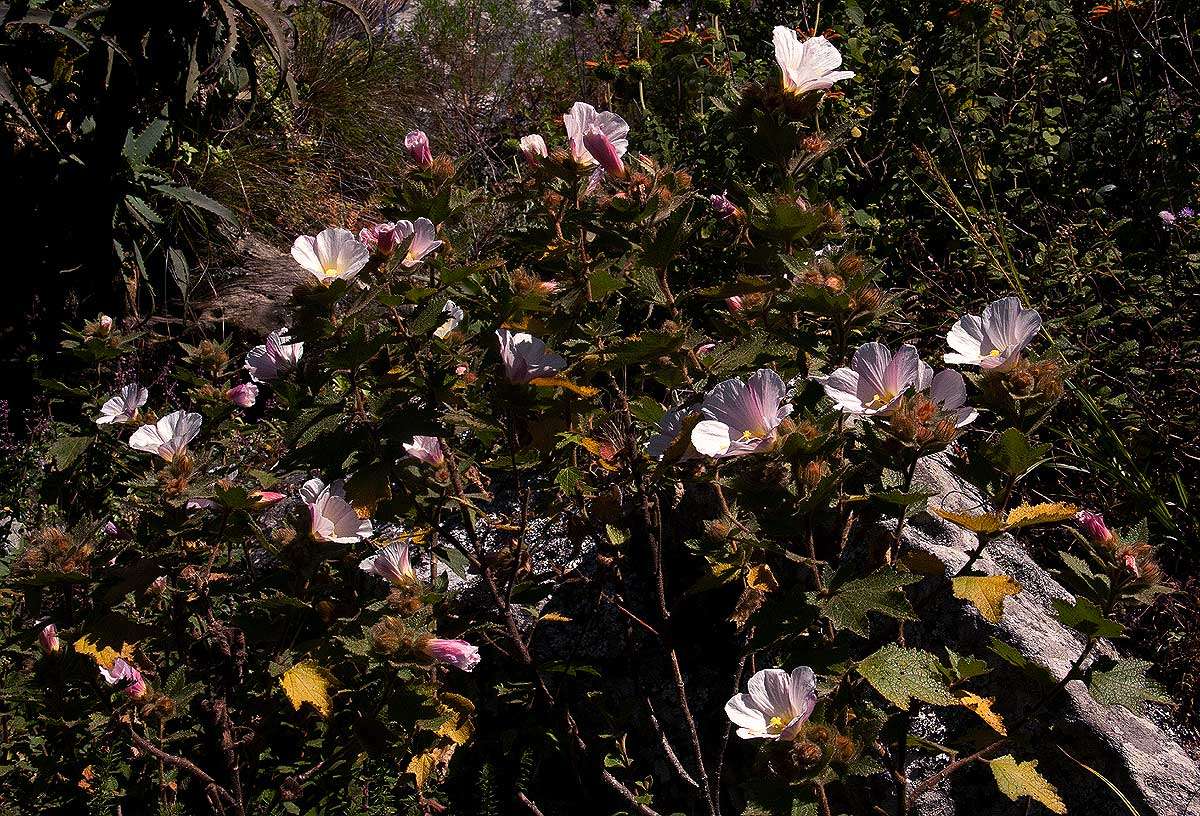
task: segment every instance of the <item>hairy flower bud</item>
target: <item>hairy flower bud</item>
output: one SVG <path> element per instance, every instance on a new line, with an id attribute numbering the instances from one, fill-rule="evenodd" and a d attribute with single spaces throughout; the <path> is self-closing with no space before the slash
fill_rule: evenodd
<path id="1" fill-rule="evenodd" d="M 728 222 L 740 221 L 744 217 L 744 213 L 728 196 L 726 192 L 721 194 L 714 194 L 709 196 L 709 203 L 718 217 Z"/>
<path id="2" fill-rule="evenodd" d="M 60 648 L 60 642 L 55 623 L 48 623 L 39 631 L 39 645 L 46 654 L 53 654 L 59 652 Z"/>
<path id="3" fill-rule="evenodd" d="M 463 671 L 472 672 L 481 660 L 478 648 L 464 640 L 458 639 L 451 639 L 429 638 L 421 645 L 427 655 L 437 662 L 453 666 Z"/>
<path id="4" fill-rule="evenodd" d="M 1116 542 L 1116 536 L 1105 524 L 1102 514 L 1087 510 L 1083 510 L 1076 514 L 1076 520 L 1087 537 L 1095 544 L 1107 547 L 1111 547 Z"/>
<path id="5" fill-rule="evenodd" d="M 611 139 L 599 126 L 594 125 L 587 128 L 583 135 L 584 146 L 591 155 L 609 175 L 619 178 L 625 176 L 625 169 L 619 152 Z"/>
<path id="6" fill-rule="evenodd" d="M 411 159 L 419 166 L 426 169 L 430 168 L 434 162 L 428 138 L 424 132 L 419 130 L 412 130 L 405 137 L 405 147 L 408 151 Z"/>
<path id="7" fill-rule="evenodd" d="M 242 383 L 229 389 L 225 392 L 225 398 L 233 404 L 243 408 L 249 408 L 255 405 L 258 395 L 258 387 L 253 382 Z"/>

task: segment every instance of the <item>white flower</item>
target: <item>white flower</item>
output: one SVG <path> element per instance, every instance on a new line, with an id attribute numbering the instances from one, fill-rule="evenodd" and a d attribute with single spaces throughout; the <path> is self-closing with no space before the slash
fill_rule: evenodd
<path id="1" fill-rule="evenodd" d="M 661 460 L 666 453 L 681 435 L 685 418 L 690 414 L 699 411 L 699 406 L 677 408 L 669 411 L 661 417 L 658 423 L 658 432 L 647 442 L 646 447 L 648 455 L 655 460 Z M 681 460 L 691 458 L 695 455 L 695 451 L 692 447 L 689 438 L 689 443 L 680 458 Z"/>
<path id="2" fill-rule="evenodd" d="M 735 694 L 725 705 L 726 714 L 737 728 L 737 735 L 743 739 L 793 740 L 811 715 L 817 700 L 815 675 L 810 667 L 800 666 L 790 673 L 778 668 L 765 669 L 754 674 L 748 682 L 748 693 Z"/>
<path id="3" fill-rule="evenodd" d="M 395 585 L 400 585 L 413 578 L 415 574 L 410 562 L 408 542 L 397 542 L 379 550 L 373 555 L 361 561 L 358 567 L 363 571 L 376 575 Z"/>
<path id="4" fill-rule="evenodd" d="M 538 134 L 532 134 L 521 137 L 519 143 L 522 153 L 529 164 L 536 167 L 540 162 L 540 160 L 548 156 L 548 149 L 544 138 Z"/>
<path id="5" fill-rule="evenodd" d="M 931 383 L 929 397 L 944 411 L 956 413 L 956 427 L 964 427 L 979 417 L 978 411 L 971 407 L 966 405 L 967 397 L 965 381 L 962 375 L 957 371 L 946 369 L 934 376 Z"/>
<path id="6" fill-rule="evenodd" d="M 304 346 L 302 342 L 292 343 L 286 327 L 271 333 L 267 338 L 265 344 L 254 347 L 247 355 L 245 368 L 249 371 L 252 380 L 256 382 L 270 381 L 295 368 L 302 356 Z"/>
<path id="7" fill-rule="evenodd" d="M 339 279 L 352 279 L 370 260 L 370 249 L 355 237 L 353 233 L 343 228 L 328 228 L 313 236 L 300 236 L 295 240 L 291 252 L 293 258 L 319 281 L 326 284 Z"/>
<path id="8" fill-rule="evenodd" d="M 592 105 L 577 101 L 563 117 L 572 155 L 577 164 L 586 168 L 594 167 L 598 164 L 597 160 L 588 150 L 583 139 L 590 131 L 601 134 L 612 148 L 618 158 L 623 157 L 628 149 L 628 125 L 623 118 L 612 112 L 598 112 Z"/>
<path id="9" fill-rule="evenodd" d="M 373 525 L 369 519 L 360 519 L 345 497 L 343 481 L 338 480 L 327 486 L 318 478 L 313 478 L 304 483 L 300 491 L 301 497 L 310 510 L 310 533 L 315 540 L 336 543 L 357 543 L 373 535 Z"/>
<path id="10" fill-rule="evenodd" d="M 426 256 L 443 246 L 443 242 L 436 239 L 436 228 L 428 218 L 421 217 L 412 222 L 404 220 L 395 223 L 398 244 L 402 244 L 411 236 L 405 256 L 401 263 L 404 267 L 409 268 L 415 266 L 424 260 Z"/>
<path id="11" fill-rule="evenodd" d="M 566 367 L 566 361 L 561 357 L 546 350 L 545 344 L 542 340 L 524 332 L 513 333 L 506 329 L 499 329 L 495 332 L 499 340 L 500 354 L 510 381 L 514 383 L 525 384 L 536 378 L 552 376 Z"/>
<path id="12" fill-rule="evenodd" d="M 418 435 L 414 437 L 411 443 L 404 443 L 402 446 L 408 455 L 422 462 L 435 466 L 443 465 L 445 455 L 438 437 Z"/>
<path id="13" fill-rule="evenodd" d="M 850 367 L 839 368 L 827 377 L 817 379 L 824 387 L 828 395 L 843 412 L 867 416 L 890 413 L 908 389 L 923 390 L 928 387 L 933 376 L 931 368 L 920 360 L 916 348 L 904 343 L 894 356 L 885 345 L 875 342 L 869 342 L 859 347 L 853 355 Z"/>
<path id="14" fill-rule="evenodd" d="M 983 311 L 982 316 L 968 315 L 962 316 L 947 335 L 947 342 L 955 352 L 944 354 L 944 362 L 951 364 L 977 365 L 984 369 L 1003 371 L 1010 369 L 1019 361 L 1021 352 L 1040 330 L 1043 321 L 1037 311 L 1024 308 L 1017 297 L 1008 297 L 989 304 Z"/>
<path id="15" fill-rule="evenodd" d="M 95 419 L 97 425 L 129 422 L 136 416 L 139 408 L 148 401 L 148 389 L 140 387 L 136 382 L 124 386 L 119 393 L 106 401 L 101 407 L 100 416 Z"/>
<path id="16" fill-rule="evenodd" d="M 440 339 L 444 339 L 459 326 L 465 315 L 462 309 L 455 304 L 453 300 L 447 300 L 443 309 L 443 313 L 449 315 L 449 318 L 433 332 L 434 336 Z"/>
<path id="17" fill-rule="evenodd" d="M 835 82 L 853 77 L 855 72 L 835 70 L 842 64 L 841 53 L 823 36 L 814 36 L 801 43 L 795 31 L 785 26 L 776 26 L 773 33 L 775 56 L 781 70 L 784 90 L 798 95 L 817 90 L 829 90 Z"/>
<path id="18" fill-rule="evenodd" d="M 131 435 L 128 444 L 136 450 L 156 454 L 169 462 L 185 451 L 188 443 L 196 437 L 202 424 L 202 415 L 179 410 L 164 417 L 155 424 L 143 425 Z"/>
<path id="19" fill-rule="evenodd" d="M 777 373 L 768 369 L 759 369 L 744 382 L 739 378 L 732 378 L 717 385 L 708 392 L 700 409 L 705 418 L 694 427 L 691 434 L 692 446 L 701 454 L 717 458 L 741 456 L 753 453 L 769 445 L 775 439 L 777 426 L 792 412 L 792 404 L 785 403 L 786 387 Z"/>

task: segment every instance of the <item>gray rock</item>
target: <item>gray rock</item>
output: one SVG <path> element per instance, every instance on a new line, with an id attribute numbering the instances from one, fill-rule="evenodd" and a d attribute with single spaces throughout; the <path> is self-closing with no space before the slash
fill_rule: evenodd
<path id="1" fill-rule="evenodd" d="M 304 280 L 304 273 L 287 252 L 283 251 L 256 233 L 247 231 L 233 237 L 231 250 L 221 268 L 211 273 L 217 287 L 214 294 L 198 304 L 203 322 L 225 326 L 255 336 L 263 336 L 288 324 L 291 295 L 295 287 Z"/>
<path id="2" fill-rule="evenodd" d="M 1139 716 L 1122 707 L 1106 707 L 1096 702 L 1079 679 L 1070 681 L 1053 706 L 1037 718 L 1032 737 L 1048 749 L 1041 754 L 1039 768 L 1057 787 L 1072 814 L 1118 814 L 1127 810 L 1117 797 L 1094 777 L 1052 748 L 1057 742 L 1115 784 L 1142 815 L 1181 816 L 1200 813 L 1200 769 L 1178 738 L 1148 716 Z M 930 644 L 943 643 L 958 651 L 984 652 L 993 636 L 1016 647 L 1025 658 L 1046 668 L 1056 681 L 1062 679 L 1083 649 L 1081 638 L 1058 622 L 1050 605 L 1053 599 L 1073 600 L 1071 594 L 1036 563 L 1013 536 L 1004 536 L 993 540 L 972 568 L 983 574 L 1006 574 L 1021 584 L 1022 592 L 1007 599 L 1001 623 L 996 627 L 981 618 L 972 605 L 949 598 L 927 617 L 938 622 L 935 631 L 928 633 Z M 1026 813 L 1025 802 L 1012 803 L 998 794 L 985 764 L 976 762 L 921 798 L 914 811 L 922 816 L 1005 816 Z M 952 575 L 964 565 L 978 542 L 974 535 L 936 517 L 924 514 L 905 530 L 905 545 L 936 556 Z M 984 505 L 977 491 L 954 475 L 941 457 L 927 457 L 918 470 L 917 482 L 936 493 L 930 504 L 954 510 L 974 510 Z M 1029 702 L 1039 699 L 1044 690 L 1013 670 L 989 678 L 1002 704 L 1019 713 Z M 936 708 L 927 721 L 914 723 L 915 732 L 937 741 L 948 720 L 961 715 Z M 947 763 L 947 756 L 915 759 L 908 772 L 911 779 L 920 780 Z M 1106 643 L 1096 653 L 1117 655 L 1117 649 Z"/>

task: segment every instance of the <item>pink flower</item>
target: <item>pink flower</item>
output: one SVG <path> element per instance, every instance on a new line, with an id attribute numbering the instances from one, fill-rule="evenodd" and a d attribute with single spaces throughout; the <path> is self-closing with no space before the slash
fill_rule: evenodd
<path id="1" fill-rule="evenodd" d="M 520 148 L 527 162 L 532 166 L 537 167 L 540 163 L 540 161 L 548 156 L 548 149 L 545 140 L 541 135 L 533 134 L 524 136 L 520 140 Z"/>
<path id="2" fill-rule="evenodd" d="M 426 643 L 426 648 L 430 656 L 436 661 L 453 666 L 467 672 L 472 671 L 479 663 L 481 659 L 478 648 L 461 639 L 444 639 L 432 638 Z"/>
<path id="3" fill-rule="evenodd" d="M 448 315 L 446 321 L 433 332 L 434 337 L 444 339 L 460 325 L 465 316 L 464 311 L 451 300 L 447 300 L 443 308 L 443 314 Z"/>
<path id="4" fill-rule="evenodd" d="M 250 498 L 255 501 L 256 508 L 260 509 L 268 507 L 286 498 L 285 494 L 269 491 L 254 491 L 249 494 Z"/>
<path id="5" fill-rule="evenodd" d="M 251 379 L 257 383 L 276 379 L 279 375 L 294 369 L 303 355 L 304 343 L 292 343 L 286 327 L 269 334 L 264 345 L 256 346 L 247 354 L 245 368 L 249 371 Z"/>
<path id="6" fill-rule="evenodd" d="M 202 415 L 179 410 L 164 417 L 155 424 L 143 425 L 131 435 L 128 445 L 138 451 L 155 454 L 169 462 L 186 451 L 187 446 L 198 434 L 202 424 Z"/>
<path id="7" fill-rule="evenodd" d="M 385 256 L 390 256 L 395 252 L 401 239 L 396 223 L 390 222 L 382 222 L 360 230 L 358 238 L 361 243 Z"/>
<path id="8" fill-rule="evenodd" d="M 1136 577 L 1141 578 L 1141 572 L 1135 557 L 1131 552 L 1124 555 L 1124 563 L 1127 569 Z"/>
<path id="9" fill-rule="evenodd" d="M 1169 226 L 1174 224 L 1176 220 L 1175 214 L 1169 211 L 1166 210 L 1158 212 L 1158 216 L 1164 224 Z"/>
<path id="10" fill-rule="evenodd" d="M 397 542 L 379 550 L 373 555 L 361 561 L 358 567 L 363 571 L 376 575 L 395 585 L 401 585 L 411 580 L 416 576 L 410 561 L 408 542 Z"/>
<path id="11" fill-rule="evenodd" d="M 118 394 L 107 400 L 101 407 L 100 416 L 95 419 L 96 425 L 109 424 L 123 424 L 134 419 L 138 413 L 138 409 L 148 401 L 148 390 L 134 382 L 123 387 Z"/>
<path id="12" fill-rule="evenodd" d="M 712 352 L 716 347 L 716 343 L 709 342 L 698 345 L 695 349 L 695 353 L 699 356 L 703 356 Z"/>
<path id="13" fill-rule="evenodd" d="M 315 236 L 300 236 L 296 238 L 291 251 L 294 260 L 323 284 L 327 285 L 336 280 L 351 280 L 366 266 L 370 258 L 370 250 L 348 230 L 341 228 L 330 228 L 321 231 Z"/>
<path id="14" fill-rule="evenodd" d="M 141 698 L 146 694 L 147 687 L 141 672 L 122 658 L 118 657 L 113 662 L 111 669 L 107 669 L 103 666 L 99 667 L 99 671 L 107 682 L 111 685 L 126 683 L 124 689 L 129 696 L 135 699 Z"/>
<path id="15" fill-rule="evenodd" d="M 439 466 L 443 464 L 444 460 L 443 450 L 439 438 L 431 436 L 415 436 L 412 442 L 403 444 L 403 448 L 410 456 L 430 465 Z"/>
<path id="16" fill-rule="evenodd" d="M 48 623 L 39 631 L 39 643 L 43 651 L 48 654 L 56 653 L 60 650 L 61 646 L 55 623 Z"/>
<path id="17" fill-rule="evenodd" d="M 618 151 L 612 139 L 596 124 L 589 124 L 583 135 L 583 142 L 587 150 L 605 171 L 610 175 L 619 178 L 624 176 L 625 170 L 621 157 L 625 151 Z"/>
<path id="18" fill-rule="evenodd" d="M 426 256 L 443 246 L 443 242 L 436 239 L 436 228 L 429 219 L 422 217 L 413 222 L 403 220 L 395 223 L 395 228 L 398 244 L 410 239 L 405 256 L 401 263 L 405 268 L 411 268 L 424 260 Z"/>
<path id="19" fill-rule="evenodd" d="M 550 296 L 556 293 L 561 288 L 561 284 L 553 279 L 548 281 L 540 281 L 537 285 L 537 291 L 544 296 Z"/>
<path id="20" fill-rule="evenodd" d="M 748 693 L 735 694 L 726 704 L 725 712 L 737 729 L 737 735 L 743 739 L 793 740 L 811 715 L 817 700 L 815 675 L 810 667 L 800 666 L 789 673 L 777 667 L 756 672 L 748 682 Z"/>
<path id="21" fill-rule="evenodd" d="M 111 537 L 119 537 L 123 534 L 120 529 L 113 521 L 109 520 L 104 524 L 102 529 L 105 534 Z"/>
<path id="22" fill-rule="evenodd" d="M 947 334 L 948 343 L 954 351 L 944 355 L 944 362 L 951 364 L 977 365 L 986 370 L 991 369 L 999 371 L 1009 370 L 1019 361 L 1022 350 L 1041 329 L 1042 319 L 1037 311 L 1024 308 L 1017 297 L 1008 297 L 989 304 L 983 311 L 982 316 L 964 315 Z"/>
<path id="23" fill-rule="evenodd" d="M 582 167 L 591 168 L 600 163 L 599 157 L 593 155 L 585 142 L 590 132 L 596 145 L 609 154 L 605 157 L 611 163 L 615 155 L 617 166 L 628 149 L 628 125 L 621 117 L 611 112 L 598 112 L 592 105 L 577 101 L 563 117 L 573 159 Z M 604 137 L 603 142 L 596 140 L 597 133 Z"/>
<path id="24" fill-rule="evenodd" d="M 725 194 L 714 194 L 709 197 L 710 204 L 718 216 L 725 221 L 735 221 L 741 216 L 741 209 Z"/>
<path id="25" fill-rule="evenodd" d="M 742 311 L 745 307 L 744 301 L 741 296 L 731 296 L 725 299 L 725 303 L 730 312 L 735 313 Z"/>
<path id="26" fill-rule="evenodd" d="M 114 324 L 113 319 L 109 316 L 104 314 L 100 314 L 97 321 L 97 327 L 101 335 L 104 336 L 108 334 L 112 331 Z"/>
<path id="27" fill-rule="evenodd" d="M 495 331 L 499 341 L 500 354 L 510 381 L 519 384 L 525 384 L 536 378 L 553 376 L 566 367 L 566 362 L 562 357 L 547 351 L 543 341 L 527 333 L 521 332 L 514 333 L 504 328 Z"/>
<path id="28" fill-rule="evenodd" d="M 753 453 L 767 446 L 774 440 L 776 428 L 792 411 L 792 405 L 786 402 L 786 387 L 778 374 L 768 369 L 759 369 L 744 382 L 738 377 L 721 382 L 707 393 L 701 406 L 701 412 L 705 418 L 694 427 L 691 434 L 692 445 L 699 453 L 716 458 L 741 456 Z"/>
<path id="29" fill-rule="evenodd" d="M 227 390 L 225 396 L 231 403 L 244 408 L 249 408 L 255 405 L 258 396 L 259 388 L 252 382 L 239 384 Z"/>
<path id="30" fill-rule="evenodd" d="M 370 519 L 360 519 L 345 497 L 343 482 L 339 480 L 327 486 L 318 478 L 313 478 L 304 483 L 300 491 L 301 498 L 308 505 L 310 516 L 310 534 L 314 540 L 336 543 L 356 543 L 372 536 L 374 531 Z"/>
<path id="31" fill-rule="evenodd" d="M 1101 513 L 1086 510 L 1082 510 L 1076 516 L 1076 520 L 1090 540 L 1094 543 L 1102 545 L 1111 545 L 1116 539 L 1115 535 L 1107 526 Z"/>
<path id="32" fill-rule="evenodd" d="M 669 411 L 659 420 L 658 431 L 647 443 L 646 447 L 648 455 L 655 460 L 661 460 L 667 451 L 676 441 L 680 436 L 683 430 L 683 422 L 685 417 L 698 410 L 698 407 L 689 408 L 683 407 Z M 685 459 L 693 458 L 696 454 L 689 441 L 687 449 L 680 458 Z"/>
<path id="33" fill-rule="evenodd" d="M 418 129 L 408 133 L 405 138 L 405 146 L 414 162 L 424 169 L 432 166 L 433 160 L 430 145 L 426 134 Z"/>
<path id="34" fill-rule="evenodd" d="M 894 356 L 886 346 L 875 341 L 861 345 L 853 356 L 850 367 L 841 367 L 826 377 L 815 379 L 825 387 L 826 394 L 842 412 L 866 417 L 890 414 L 906 391 L 929 391 L 929 398 L 943 410 L 957 414 L 956 424 L 961 428 L 978 417 L 978 412 L 966 406 L 967 393 L 964 378 L 956 371 L 944 370 L 935 376 L 931 367 L 919 359 L 918 351 L 910 344 L 902 344 Z"/>
<path id="35" fill-rule="evenodd" d="M 817 90 L 829 90 L 834 83 L 854 76 L 853 72 L 836 70 L 842 63 L 841 53 L 823 36 L 814 36 L 801 43 L 795 31 L 785 26 L 776 26 L 773 33 L 776 60 L 781 70 L 784 91 L 798 95 Z"/>

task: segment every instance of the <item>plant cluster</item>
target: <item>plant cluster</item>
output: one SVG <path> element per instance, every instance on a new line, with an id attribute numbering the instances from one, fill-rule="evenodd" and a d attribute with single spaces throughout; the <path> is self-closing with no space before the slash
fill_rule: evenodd
<path id="1" fill-rule="evenodd" d="M 381 222 L 333 226 L 296 239 L 291 254 L 307 278 L 293 293 L 293 320 L 249 349 L 209 338 L 170 338 L 146 325 L 99 315 L 62 342 L 72 375 L 43 385 L 53 401 L 33 452 L 45 476 L 15 482 L 3 581 L 6 733 L 0 795 L 41 811 L 85 807 L 98 812 L 559 812 L 586 796 L 626 812 L 867 813 L 882 804 L 903 815 L 922 793 L 969 764 L 987 763 L 1002 795 L 1067 812 L 1059 788 L 1037 768 L 1054 740 L 1039 726 L 1070 680 L 1083 679 L 1098 702 L 1137 709 L 1163 696 L 1139 661 L 1092 658 L 1101 641 L 1122 634 L 1116 611 L 1152 598 L 1165 580 L 1142 526 L 1118 533 L 1068 501 L 1035 501 L 1026 485 L 1054 455 L 1045 430 L 1073 366 L 1042 337 L 1042 316 L 1013 294 L 908 342 L 896 342 L 882 322 L 902 313 L 869 260 L 851 250 L 842 213 L 807 187 L 834 85 L 850 78 L 832 41 L 777 26 L 774 55 L 725 91 L 730 141 L 762 159 L 753 184 L 698 190 L 693 175 L 638 148 L 638 133 L 619 115 L 578 101 L 562 116 L 562 131 L 523 136 L 514 172 L 480 188 L 421 130 L 405 136 L 409 165 Z M 1055 566 L 1076 595 L 1053 611 L 1083 642 L 1069 669 L 1057 675 L 999 639 L 970 653 L 951 651 L 927 623 L 950 603 L 995 626 L 1021 583 L 985 567 L 989 543 L 1011 532 L 1058 526 Z M 909 779 L 911 754 L 948 752 L 910 733 L 924 707 L 962 710 L 990 735 L 980 747 L 966 728 L 945 738 L 958 758 L 930 776 Z M 975 540 L 961 562 L 945 564 L 914 546 L 906 530 L 933 513 Z M 936 501 L 920 475 L 949 467 L 979 493 L 967 506 Z M 990 679 L 1016 674 L 1041 691 L 1021 705 Z"/>

